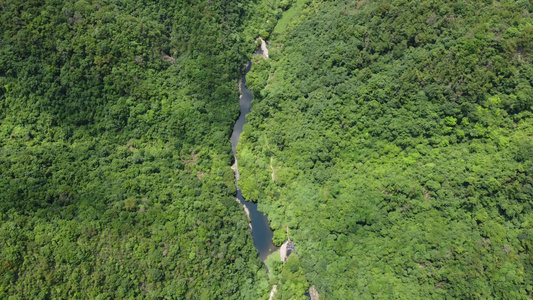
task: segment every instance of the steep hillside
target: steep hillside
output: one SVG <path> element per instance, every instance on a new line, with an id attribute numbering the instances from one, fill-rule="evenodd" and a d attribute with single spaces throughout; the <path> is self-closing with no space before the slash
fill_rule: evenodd
<path id="1" fill-rule="evenodd" d="M 275 242 L 280 245 L 285 239 L 288 226 L 300 260 L 280 268 L 280 299 L 288 299 L 291 293 L 302 293 L 306 286 L 298 272 L 300 266 L 307 281 L 316 287 L 322 299 L 443 299 L 530 299 L 533 295 L 533 64 L 533 5 L 528 1 L 329 1 L 295 1 L 278 23 L 270 38 L 270 60 L 257 60 L 248 76 L 248 84 L 256 99 L 238 148 L 241 186 L 245 198 L 258 201 L 259 209 L 267 212 L 275 230 Z"/>
<path id="2" fill-rule="evenodd" d="M 231 164 L 233 158 L 229 138 L 239 109 L 237 79 L 242 73 L 242 65 L 254 50 L 253 39 L 263 30 L 271 30 L 280 11 L 277 1 L 193 1 L 43 1 L 6 0 L 0 4 L 0 298 L 25 299 L 121 298 L 215 299 L 256 299 L 268 294 L 269 288 L 264 269 L 252 244 L 245 215 L 236 201 Z M 253 17 L 253 12 L 260 7 L 262 12 Z"/>

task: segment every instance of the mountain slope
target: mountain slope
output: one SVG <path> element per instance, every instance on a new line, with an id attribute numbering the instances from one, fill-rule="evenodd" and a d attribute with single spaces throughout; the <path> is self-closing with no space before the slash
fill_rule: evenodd
<path id="1" fill-rule="evenodd" d="M 253 40 L 260 29 L 246 29 L 254 22 L 252 15 L 257 5 L 251 1 L 160 1 L 149 3 L 142 1 L 26 1 L 8 0 L 0 4 L 0 270 L 0 298 L 87 298 L 256 299 L 268 294 L 269 289 L 263 267 L 252 244 L 245 214 L 235 200 L 235 187 L 230 166 L 233 158 L 229 141 L 232 125 L 238 114 L 238 80 L 242 65 L 253 51 Z M 270 10 L 259 15 L 268 18 L 276 10 L 277 1 L 269 1 Z"/>
<path id="2" fill-rule="evenodd" d="M 255 98 L 239 147 L 240 186 L 245 197 L 259 202 L 259 208 L 269 214 L 278 244 L 284 241 L 288 226 L 306 278 L 326 299 L 371 298 L 387 299 L 392 298 L 418 299 L 439 298 L 470 299 L 474 298 L 527 299 L 532 296 L 533 178 L 533 68 L 532 64 L 533 8 L 528 1 L 400 1 L 296 1 L 280 20 L 271 37 L 270 60 L 257 60 L 247 79 Z"/>

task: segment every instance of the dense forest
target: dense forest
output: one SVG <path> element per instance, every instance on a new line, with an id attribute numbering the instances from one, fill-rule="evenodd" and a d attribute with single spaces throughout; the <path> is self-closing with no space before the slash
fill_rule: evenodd
<path id="1" fill-rule="evenodd" d="M 268 299 L 274 284 L 277 288 L 274 299 L 303 299 L 313 285 L 323 299 L 531 299 L 533 293 L 533 4 L 527 0 L 372 0 L 240 0 L 236 1 L 50 0 L 0 0 L 0 299 Z M 254 41 L 259 35 L 270 42 L 269 59 L 254 55 L 246 83 L 255 96 L 238 148 L 239 186 L 247 200 L 257 201 L 260 210 L 268 213 L 277 246 L 290 236 L 297 249 L 283 264 L 277 252 L 266 260 L 267 272 L 253 245 L 246 215 L 236 199 L 230 133 L 239 112 L 238 79 L 256 47 Z"/>
<path id="2" fill-rule="evenodd" d="M 40 1 L 6 0 L 0 5 L 0 299 L 71 299 L 76 298 L 257 299 L 268 295 L 270 289 L 263 266 L 252 244 L 245 213 L 235 200 L 234 174 L 230 168 L 233 158 L 229 139 L 233 123 L 239 111 L 237 80 L 243 72 L 242 66 L 255 49 L 253 41 L 260 33 L 272 31 L 284 5 L 278 1 L 164 1 L 52 0 Z"/>
<path id="3" fill-rule="evenodd" d="M 532 1 L 430 0 L 319 1 L 297 0 L 283 15 L 269 37 L 270 60 L 256 59 L 247 79 L 254 96 L 253 107 L 238 148 L 241 190 L 247 199 L 259 202 L 259 209 L 268 212 L 276 245 L 285 241 L 287 226 L 299 256 L 278 267 L 279 298 L 290 299 L 290 294 L 303 295 L 308 285 L 315 285 L 322 299 L 530 299 L 533 295 L 533 7 Z"/>

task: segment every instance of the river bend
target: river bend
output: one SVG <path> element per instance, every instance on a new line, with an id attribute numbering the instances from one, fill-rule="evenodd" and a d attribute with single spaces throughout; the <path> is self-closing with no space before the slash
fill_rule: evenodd
<path id="1" fill-rule="evenodd" d="M 236 199 L 248 210 L 251 223 L 251 232 L 254 245 L 257 250 L 258 250 L 259 256 L 263 261 L 272 253 L 278 249 L 272 242 L 273 234 L 266 215 L 257 210 L 257 203 L 246 201 L 238 187 L 239 174 L 236 156 L 237 152 L 236 151 L 240 136 L 246 123 L 246 115 L 251 111 L 253 96 L 250 90 L 246 88 L 246 74 L 250 71 L 252 63 L 249 61 L 246 67 L 245 72 L 241 79 L 240 86 L 241 97 L 239 101 L 240 105 L 240 113 L 239 117 L 235 123 L 231 139 L 232 148 L 235 158 L 235 163 L 234 168 L 236 177 L 237 191 Z"/>

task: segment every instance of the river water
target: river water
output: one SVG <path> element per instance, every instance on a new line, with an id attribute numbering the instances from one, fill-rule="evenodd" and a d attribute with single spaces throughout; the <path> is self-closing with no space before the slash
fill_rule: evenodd
<path id="1" fill-rule="evenodd" d="M 237 198 L 240 203 L 248 208 L 252 228 L 251 232 L 255 248 L 258 250 L 259 256 L 263 262 L 272 253 L 278 249 L 272 242 L 273 234 L 266 215 L 257 210 L 257 203 L 249 202 L 245 200 L 237 184 Z M 232 149 L 236 157 L 236 151 L 240 136 L 246 123 L 246 115 L 251 111 L 253 96 L 250 90 L 246 89 L 246 74 L 250 71 L 252 63 L 249 61 L 246 67 L 245 72 L 241 80 L 241 91 L 242 95 L 240 98 L 240 114 L 235 124 L 231 138 Z M 239 177 L 238 164 L 235 165 L 236 181 L 238 182 Z"/>

